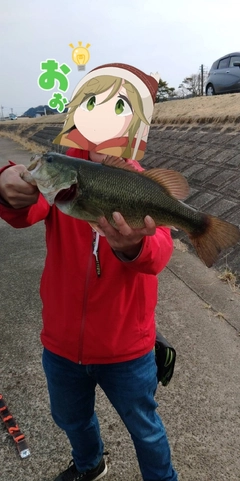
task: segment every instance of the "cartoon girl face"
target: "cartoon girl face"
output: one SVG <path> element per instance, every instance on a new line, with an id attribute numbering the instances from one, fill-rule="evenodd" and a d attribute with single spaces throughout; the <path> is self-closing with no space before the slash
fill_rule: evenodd
<path id="1" fill-rule="evenodd" d="M 69 146 L 109 155 L 113 155 L 140 160 L 144 154 L 151 119 L 153 111 L 155 94 L 157 89 L 158 83 L 156 76 L 149 76 L 134 67 L 122 64 L 103 65 L 89 72 L 80 82 L 74 91 L 72 99 L 68 107 L 68 112 L 63 129 L 54 141 L 62 145 Z"/>
<path id="2" fill-rule="evenodd" d="M 99 94 L 91 93 L 86 95 L 77 109 L 74 114 L 74 123 L 78 131 L 87 139 L 97 145 L 109 139 L 122 137 L 128 130 L 134 114 L 133 107 L 129 99 L 127 90 L 124 87 L 124 80 L 123 80 L 119 89 L 113 96 L 111 96 L 114 86 L 111 87 L 104 92 Z"/>

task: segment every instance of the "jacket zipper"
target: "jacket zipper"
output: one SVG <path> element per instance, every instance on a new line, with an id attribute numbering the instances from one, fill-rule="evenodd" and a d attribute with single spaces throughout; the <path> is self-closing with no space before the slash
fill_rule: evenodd
<path id="1" fill-rule="evenodd" d="M 98 277 L 100 277 L 101 273 L 101 269 L 100 264 L 98 253 L 99 243 L 99 233 L 95 231 L 93 231 L 93 255 L 95 256 L 96 272 Z"/>
<path id="2" fill-rule="evenodd" d="M 86 277 L 84 294 L 83 303 L 82 316 L 80 332 L 79 355 L 79 364 L 81 364 L 81 360 L 83 348 L 83 335 L 85 326 L 86 318 L 87 303 L 88 295 L 88 290 L 92 264 L 93 255 L 95 256 L 95 260 L 97 276 L 100 277 L 101 273 L 100 264 L 98 255 L 99 235 L 99 234 L 94 231 L 92 231 L 92 245 L 89 257 Z"/>

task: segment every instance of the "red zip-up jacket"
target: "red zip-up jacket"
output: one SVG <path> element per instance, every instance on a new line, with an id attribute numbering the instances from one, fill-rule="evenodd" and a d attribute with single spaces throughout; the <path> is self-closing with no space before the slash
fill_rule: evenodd
<path id="1" fill-rule="evenodd" d="M 71 217 L 60 212 L 53 204 L 51 208 L 40 193 L 37 204 L 17 210 L 0 203 L 0 217 L 15 228 L 22 228 L 30 226 L 41 220 L 45 220 L 47 252 L 44 269 L 41 280 L 40 293 L 43 305 L 42 315 L 43 319 L 43 327 L 41 333 L 41 341 L 47 349 L 74 362 L 84 364 L 113 363 L 125 361 L 137 358 L 149 352 L 154 347 L 156 333 L 154 315 L 157 299 L 157 275 L 168 264 L 173 248 L 172 239 L 168 228 L 157 228 L 155 236 L 145 236 L 141 251 L 137 258 L 131 261 L 120 260 L 113 252 L 105 237 L 100 236 L 99 241 L 98 256 L 100 267 L 100 277 L 97 271 L 96 259 L 93 252 L 93 244 L 94 232 L 88 223 Z M 77 149 L 69 149 L 67 155 L 88 159 L 88 152 Z M 134 162 L 135 166 L 142 170 L 138 163 Z"/>

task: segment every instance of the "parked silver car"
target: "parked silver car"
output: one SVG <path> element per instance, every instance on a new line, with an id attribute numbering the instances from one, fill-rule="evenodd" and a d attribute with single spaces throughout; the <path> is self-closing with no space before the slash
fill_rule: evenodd
<path id="1" fill-rule="evenodd" d="M 207 96 L 218 94 L 228 93 L 233 92 L 240 92 L 240 52 L 235 52 L 226 55 L 220 58 L 214 62 L 210 70 L 209 75 L 207 79 L 205 90 Z"/>

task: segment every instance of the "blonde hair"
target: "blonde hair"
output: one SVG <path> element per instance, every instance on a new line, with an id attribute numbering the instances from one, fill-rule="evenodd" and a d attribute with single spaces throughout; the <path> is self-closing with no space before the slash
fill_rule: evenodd
<path id="1" fill-rule="evenodd" d="M 60 143 L 62 136 L 74 128 L 75 124 L 73 119 L 76 109 L 80 106 L 84 99 L 85 99 L 91 95 L 97 95 L 109 90 L 112 86 L 113 88 L 109 95 L 102 103 L 104 103 L 111 99 L 119 90 L 122 84 L 122 79 L 118 77 L 107 75 L 103 75 L 90 80 L 82 86 L 68 105 L 69 109 L 63 129 L 55 139 L 54 143 Z M 124 86 L 127 92 L 129 100 L 133 109 L 133 117 L 128 127 L 123 135 L 128 134 L 128 144 L 122 155 L 127 158 L 131 156 L 131 148 L 132 142 L 139 128 L 141 121 L 148 125 L 150 125 L 143 112 L 143 104 L 139 93 L 135 87 L 129 82 L 125 81 Z"/>

